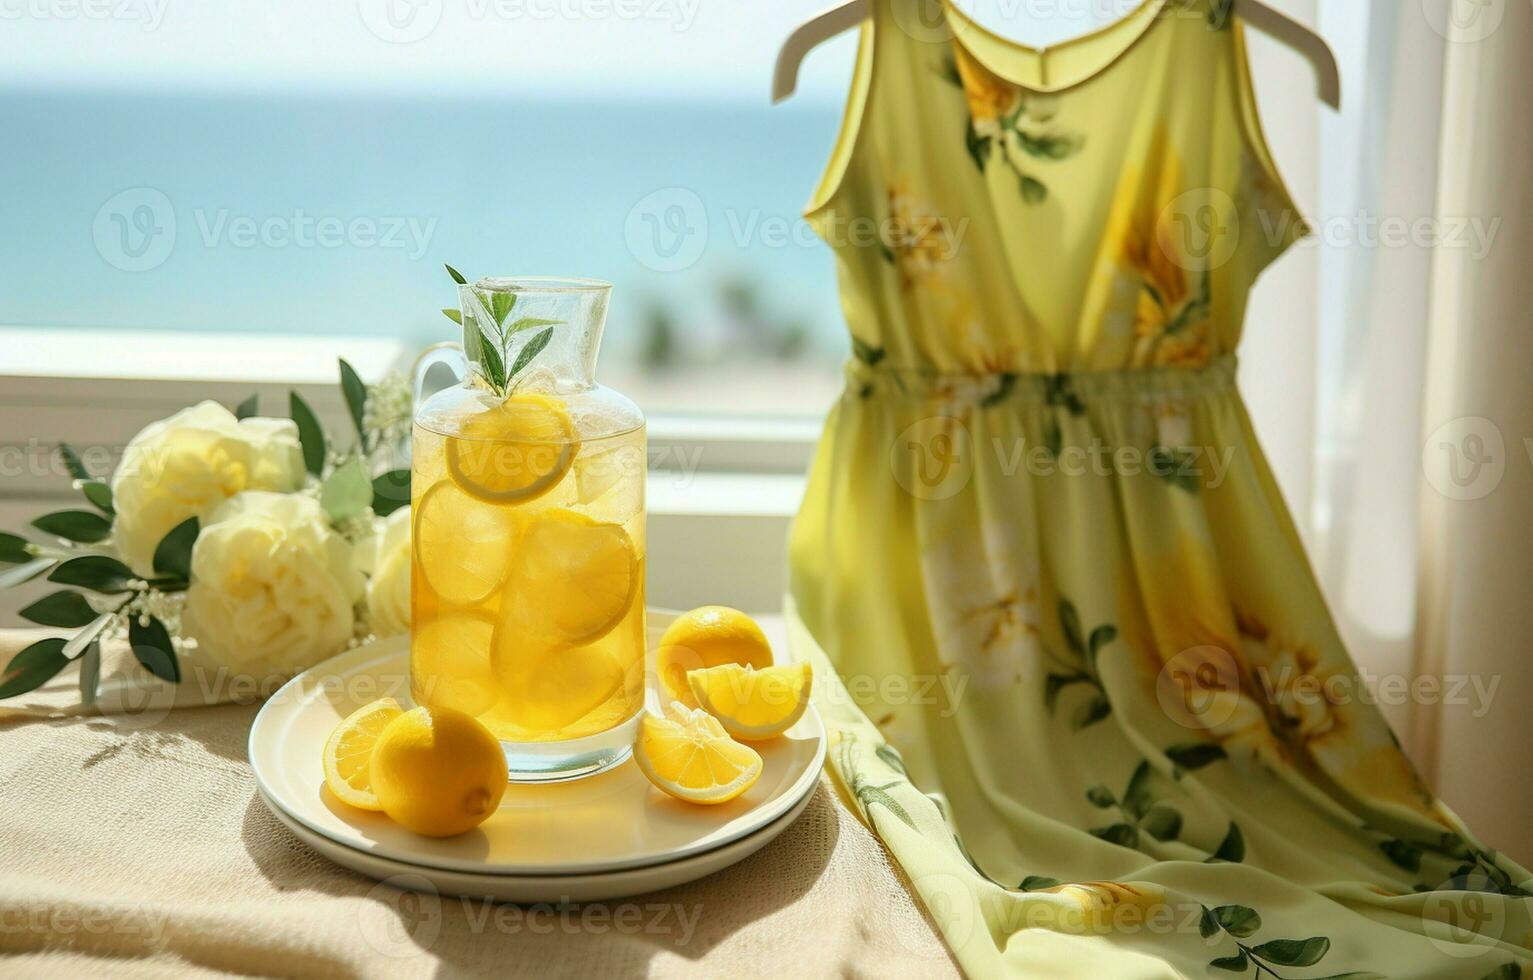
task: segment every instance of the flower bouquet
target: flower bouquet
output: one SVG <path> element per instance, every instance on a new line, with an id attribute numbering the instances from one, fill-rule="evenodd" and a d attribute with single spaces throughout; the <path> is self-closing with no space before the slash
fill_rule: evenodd
<path id="1" fill-rule="evenodd" d="M 261 417 L 256 395 L 233 410 L 207 400 L 147 426 L 130 441 L 110 479 L 95 478 L 68 445 L 58 449 L 88 507 L 46 514 L 30 522 L 38 540 L 0 532 L 0 588 L 43 579 L 59 587 L 23 608 L 19 615 L 33 623 L 71 632 L 39 640 L 20 651 L 0 673 L 0 700 L 33 691 L 78 661 L 81 704 L 94 705 L 103 674 L 104 650 L 122 651 L 123 668 L 151 686 L 179 685 L 188 668 L 227 681 L 240 677 L 256 695 L 349 646 L 409 629 L 409 390 L 404 377 L 392 375 L 369 387 L 345 360 L 340 360 L 340 385 L 356 435 L 349 448 L 325 434 L 314 411 L 297 392 L 289 392 L 288 418 Z M 200 701 L 226 700 L 228 693 L 202 684 Z"/>

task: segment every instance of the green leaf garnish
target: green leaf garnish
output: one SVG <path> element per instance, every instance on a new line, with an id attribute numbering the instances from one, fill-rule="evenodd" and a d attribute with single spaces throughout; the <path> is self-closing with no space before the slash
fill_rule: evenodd
<path id="1" fill-rule="evenodd" d="M 357 516 L 373 502 L 373 489 L 366 467 L 360 457 L 354 457 L 335 469 L 321 487 L 319 503 L 333 522 L 341 522 Z"/>
<path id="2" fill-rule="evenodd" d="M 444 308 L 440 311 L 451 320 L 461 326 L 463 323 L 463 317 L 461 311 L 457 309 L 448 308 Z"/>
<path id="3" fill-rule="evenodd" d="M 79 480 L 91 480 L 91 475 L 87 470 L 77 453 L 67 444 L 59 444 L 59 450 L 68 471 L 73 478 Z"/>
<path id="4" fill-rule="evenodd" d="M 79 689 L 82 705 L 89 707 L 94 705 L 98 694 L 101 662 L 99 642 L 91 642 L 80 659 Z"/>
<path id="5" fill-rule="evenodd" d="M 235 415 L 238 420 L 243 420 L 257 415 L 259 406 L 259 394 L 252 394 L 243 401 L 239 403 L 235 410 Z"/>
<path id="6" fill-rule="evenodd" d="M 480 354 L 479 361 L 487 380 L 498 394 L 504 393 L 507 377 L 502 356 L 495 342 L 481 331 L 476 331 L 479 339 Z"/>
<path id="7" fill-rule="evenodd" d="M 136 659 L 155 676 L 172 683 L 180 683 L 180 671 L 173 644 L 166 628 L 157 618 L 150 617 L 146 626 L 141 623 L 139 617 L 133 616 L 129 625 L 129 641 Z"/>
<path id="8" fill-rule="evenodd" d="M 153 555 L 153 567 L 157 573 L 189 580 L 191 572 L 191 557 L 194 544 L 200 530 L 199 518 L 192 517 L 178 524 L 162 538 Z"/>
<path id="9" fill-rule="evenodd" d="M 136 577 L 129 567 L 117 559 L 102 555 L 87 555 L 65 561 L 48 576 L 48 580 L 63 585 L 71 585 L 106 594 L 127 592 L 131 590 L 129 582 Z"/>
<path id="10" fill-rule="evenodd" d="M 81 483 L 80 488 L 87 500 L 108 516 L 115 515 L 112 492 L 109 484 L 99 480 L 92 480 Z"/>
<path id="11" fill-rule="evenodd" d="M 552 334 L 552 327 L 548 327 L 536 335 L 522 347 L 508 375 L 508 379 L 513 379 L 523 371 L 530 363 L 550 342 Z"/>
<path id="12" fill-rule="evenodd" d="M 108 537 L 111 531 L 111 522 L 96 512 L 79 510 L 81 511 L 63 511 L 41 516 L 32 521 L 32 526 L 40 530 L 77 543 L 96 543 Z"/>
<path id="13" fill-rule="evenodd" d="M 0 699 L 8 698 L 34 690 L 59 673 L 69 663 L 62 653 L 65 642 L 63 638 L 54 637 L 41 640 L 23 649 L 12 658 L 0 677 Z"/>
<path id="14" fill-rule="evenodd" d="M 498 291 L 490 294 L 490 300 L 488 307 L 497 326 L 502 326 L 515 305 L 517 296 L 512 292 Z"/>
<path id="15" fill-rule="evenodd" d="M 542 326 L 550 326 L 559 324 L 565 321 L 535 317 L 523 317 L 515 321 L 509 326 L 505 328 L 505 332 L 508 336 L 517 332 Z"/>
<path id="16" fill-rule="evenodd" d="M 23 538 L 15 534 L 0 532 L 0 563 L 19 564 L 33 561 L 33 556 L 27 549 L 28 542 Z"/>
<path id="17" fill-rule="evenodd" d="M 326 444 L 324 434 L 313 411 L 304 399 L 295 391 L 290 391 L 290 416 L 297 425 L 305 466 L 308 471 L 317 476 L 322 472 L 326 451 Z"/>
<path id="18" fill-rule="evenodd" d="M 45 596 L 22 609 L 19 614 L 22 618 L 40 625 L 64 628 L 78 628 L 91 623 L 99 614 L 91 607 L 80 593 L 67 590 L 62 590 Z"/>
<path id="19" fill-rule="evenodd" d="M 380 516 L 386 516 L 401 507 L 409 505 L 411 489 L 411 471 L 407 469 L 398 469 L 381 474 L 372 480 L 373 501 L 373 510 Z"/>
<path id="20" fill-rule="evenodd" d="M 455 282 L 461 285 L 466 285 L 467 281 L 456 269 L 449 264 L 445 264 L 446 270 Z"/>
<path id="21" fill-rule="evenodd" d="M 367 397 L 366 387 L 359 375 L 344 358 L 339 358 L 339 366 L 342 391 L 361 444 L 365 449 L 366 435 L 364 423 L 364 414 Z"/>

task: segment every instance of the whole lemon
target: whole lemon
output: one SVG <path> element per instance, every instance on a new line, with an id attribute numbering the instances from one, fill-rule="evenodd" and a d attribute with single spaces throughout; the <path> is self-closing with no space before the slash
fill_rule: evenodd
<path id="1" fill-rule="evenodd" d="M 770 667 L 773 659 L 769 642 L 758 624 L 743 612 L 729 607 L 713 605 L 696 608 L 680 616 L 663 634 L 656 657 L 656 667 L 661 685 L 669 698 L 680 701 L 689 707 L 698 706 L 686 679 L 686 671 L 732 663 L 760 668 Z"/>
<path id="2" fill-rule="evenodd" d="M 498 740 L 476 719 L 455 709 L 418 707 L 391 720 L 377 738 L 370 765 L 371 785 L 384 812 L 394 821 L 416 833 L 435 838 L 461 834 L 479 825 L 497 809 L 508 783 L 506 760 Z"/>

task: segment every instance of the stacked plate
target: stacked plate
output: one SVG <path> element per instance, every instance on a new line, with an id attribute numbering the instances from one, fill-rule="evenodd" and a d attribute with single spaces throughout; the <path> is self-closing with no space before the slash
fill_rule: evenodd
<path id="1" fill-rule="evenodd" d="M 696 806 L 672 799 L 652 787 L 631 761 L 600 775 L 568 783 L 509 786 L 498 812 L 474 831 L 447 840 L 417 837 L 380 814 L 358 811 L 334 799 L 325 788 L 321 750 L 334 726 L 357 707 L 384 695 L 409 703 L 407 638 L 393 638 L 349 651 L 293 679 L 265 704 L 251 728 L 248 751 L 261 799 L 279 820 L 308 845 L 338 864 L 406 888 L 521 902 L 573 902 L 615 899 L 695 880 L 739 861 L 775 838 L 802 813 L 816 787 L 827 749 L 824 725 L 813 707 L 781 738 L 755 744 L 765 767 L 757 783 L 739 798 L 718 806 Z M 651 645 L 671 617 L 655 611 L 650 618 Z"/>

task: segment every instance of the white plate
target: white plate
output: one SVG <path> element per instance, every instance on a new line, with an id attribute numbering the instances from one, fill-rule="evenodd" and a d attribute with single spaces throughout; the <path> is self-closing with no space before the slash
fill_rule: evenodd
<path id="1" fill-rule="evenodd" d="M 524 903 L 567 903 L 609 901 L 684 884 L 729 867 L 751 855 L 788 828 L 807 807 L 813 794 L 804 795 L 788 812 L 753 834 L 697 855 L 657 865 L 603 873 L 532 876 L 481 874 L 445 870 L 395 861 L 335 843 L 294 820 L 263 794 L 258 794 L 279 821 L 314 850 L 338 864 L 398 888 L 421 892 Z"/>
<path id="2" fill-rule="evenodd" d="M 407 639 L 392 638 L 333 657 L 289 682 L 264 705 L 252 725 L 247 752 L 261 793 L 283 815 L 325 839 L 373 857 L 446 871 L 509 876 L 591 875 L 662 864 L 705 853 L 754 834 L 795 808 L 813 791 L 824 763 L 827 735 L 813 706 L 784 737 L 753 745 L 762 754 L 765 769 L 756 784 L 739 798 L 717 806 L 698 806 L 675 800 L 653 788 L 631 760 L 605 773 L 566 783 L 509 785 L 499 811 L 472 832 L 447 839 L 424 838 L 403 829 L 382 814 L 359 811 L 335 800 L 324 787 L 321 748 L 338 721 L 361 705 L 387 694 L 409 703 Z M 650 639 L 652 646 L 670 617 L 651 612 Z"/>

